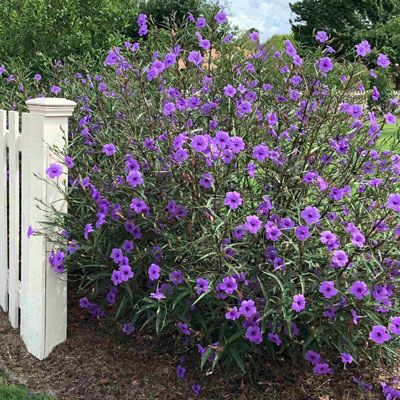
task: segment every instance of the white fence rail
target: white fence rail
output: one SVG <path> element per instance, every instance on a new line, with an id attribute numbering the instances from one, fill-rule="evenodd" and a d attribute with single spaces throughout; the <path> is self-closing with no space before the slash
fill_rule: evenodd
<path id="1" fill-rule="evenodd" d="M 72 115 L 75 103 L 66 99 L 54 98 L 40 98 L 27 101 L 29 113 L 22 113 L 22 122 L 18 112 L 0 110 L 0 306 L 8 315 L 13 328 L 20 328 L 20 332 L 29 352 L 39 359 L 45 358 L 51 351 L 53 347 L 66 339 L 66 276 L 60 277 L 51 270 L 47 259 L 52 245 L 41 235 L 34 235 L 29 238 L 27 234 L 29 226 L 41 228 L 50 217 L 44 207 L 37 207 L 37 199 L 62 211 L 66 210 L 66 205 L 57 189 L 45 181 L 34 176 L 45 176 L 46 169 L 51 162 L 57 162 L 57 156 L 49 149 L 53 146 L 63 147 L 67 139 L 68 125 L 68 117 Z M 66 182 L 64 174 L 62 185 Z"/>

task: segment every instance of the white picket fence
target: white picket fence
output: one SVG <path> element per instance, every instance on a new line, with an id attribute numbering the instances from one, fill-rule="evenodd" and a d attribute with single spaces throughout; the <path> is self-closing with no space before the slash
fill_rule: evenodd
<path id="1" fill-rule="evenodd" d="M 53 146 L 63 147 L 67 139 L 68 121 L 76 104 L 69 100 L 58 98 L 40 98 L 27 101 L 29 112 L 21 115 L 17 112 L 0 110 L 0 306 L 8 315 L 13 328 L 20 328 L 20 334 L 29 352 L 39 359 L 43 359 L 51 352 L 52 348 L 66 339 L 66 275 L 57 275 L 49 266 L 48 255 L 51 250 L 51 245 L 42 234 L 28 237 L 27 232 L 30 225 L 35 229 L 42 228 L 49 218 L 48 211 L 43 207 L 38 207 L 39 200 L 62 211 L 66 210 L 66 206 L 58 190 L 46 180 L 38 179 L 37 176 L 45 177 L 45 172 L 50 162 L 57 162 L 57 157 L 49 148 Z M 61 180 L 59 184 L 66 184 L 66 173 Z"/>

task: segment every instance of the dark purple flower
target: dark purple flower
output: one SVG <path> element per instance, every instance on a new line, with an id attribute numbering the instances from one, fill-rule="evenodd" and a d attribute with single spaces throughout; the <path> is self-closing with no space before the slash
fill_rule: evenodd
<path id="1" fill-rule="evenodd" d="M 371 53 L 371 46 L 367 40 L 363 40 L 363 41 L 355 46 L 356 52 L 358 56 L 364 57 L 369 54 Z"/>
<path id="2" fill-rule="evenodd" d="M 351 287 L 349 289 L 349 293 L 354 296 L 358 299 L 360 300 L 364 297 L 368 296 L 369 294 L 368 286 L 367 286 L 365 282 L 361 281 L 355 281 Z"/>
<path id="3" fill-rule="evenodd" d="M 53 179 L 56 178 L 60 177 L 62 174 L 62 166 L 59 164 L 55 163 L 51 163 L 49 167 L 47 168 L 46 172 L 49 178 Z"/>
<path id="4" fill-rule="evenodd" d="M 307 361 L 313 365 L 317 365 L 321 360 L 321 355 L 316 352 L 312 350 L 308 350 L 306 353 L 305 358 Z"/>
<path id="5" fill-rule="evenodd" d="M 389 327 L 389 331 L 394 334 L 399 335 L 400 335 L 400 316 L 396 316 L 398 317 L 392 317 L 390 321 Z"/>
<path id="6" fill-rule="evenodd" d="M 148 274 L 149 278 L 151 281 L 158 280 L 160 276 L 160 266 L 154 263 L 152 264 L 151 264 L 148 270 Z"/>
<path id="7" fill-rule="evenodd" d="M 234 210 L 238 208 L 242 203 L 242 201 L 241 197 L 239 193 L 235 191 L 231 192 L 227 192 L 226 195 L 224 202 L 224 205 L 228 206 L 229 208 Z"/>
<path id="8" fill-rule="evenodd" d="M 214 18 L 217 23 L 220 24 L 224 24 L 228 22 L 227 14 L 225 14 L 221 9 L 215 16 Z"/>
<path id="9" fill-rule="evenodd" d="M 308 225 L 318 222 L 320 219 L 320 215 L 319 210 L 315 207 L 311 206 L 307 206 L 301 213 L 301 216 L 305 221 Z"/>
<path id="10" fill-rule="evenodd" d="M 317 31 L 316 36 L 315 34 L 315 38 L 319 43 L 323 43 L 327 41 L 328 41 L 329 38 L 326 32 L 324 31 Z"/>
<path id="11" fill-rule="evenodd" d="M 241 303 L 239 310 L 240 314 L 244 316 L 246 318 L 250 318 L 256 314 L 257 310 L 255 306 L 255 304 L 253 300 L 243 300 Z"/>
<path id="12" fill-rule="evenodd" d="M 246 217 L 246 221 L 244 225 L 245 229 L 249 232 L 253 234 L 255 234 L 261 229 L 262 225 L 262 223 L 258 217 L 254 215 L 252 215 Z"/>
<path id="13" fill-rule="evenodd" d="M 313 369 L 313 373 L 319 375 L 323 375 L 332 374 L 333 372 L 332 368 L 326 363 L 319 363 L 315 365 Z"/>
<path id="14" fill-rule="evenodd" d="M 373 341 L 378 344 L 382 344 L 390 340 L 391 336 L 387 333 L 385 326 L 375 325 L 372 330 L 369 334 L 369 338 Z"/>
<path id="15" fill-rule="evenodd" d="M 333 68 L 333 64 L 332 60 L 328 57 L 322 57 L 318 62 L 318 67 L 321 72 L 326 73 L 332 70 Z"/>
<path id="16" fill-rule="evenodd" d="M 342 352 L 341 355 L 341 359 L 342 363 L 346 365 L 347 364 L 351 364 L 353 362 L 353 358 L 352 355 L 351 355 L 347 353 Z"/>
<path id="17" fill-rule="evenodd" d="M 384 69 L 388 67 L 391 63 L 389 57 L 387 55 L 380 53 L 378 56 L 377 61 L 377 65 Z"/>
<path id="18" fill-rule="evenodd" d="M 300 241 L 303 241 L 309 238 L 310 236 L 310 234 L 308 226 L 298 226 L 295 231 L 295 233 L 297 237 Z"/>
<path id="19" fill-rule="evenodd" d="M 105 144 L 102 149 L 102 151 L 105 155 L 109 157 L 115 154 L 117 150 L 115 145 L 111 143 L 107 144 Z"/>
<path id="20" fill-rule="evenodd" d="M 319 288 L 319 292 L 324 295 L 325 298 L 329 299 L 333 297 L 338 293 L 334 285 L 335 285 L 335 282 L 331 281 L 325 281 L 323 282 L 322 282 Z"/>
<path id="21" fill-rule="evenodd" d="M 305 308 L 306 303 L 305 298 L 302 294 L 298 294 L 294 296 L 293 297 L 292 310 L 294 310 L 296 312 L 300 312 L 304 310 Z"/>
<path id="22" fill-rule="evenodd" d="M 231 320 L 236 320 L 240 317 L 240 313 L 236 306 L 227 311 L 225 315 L 225 317 L 226 319 Z"/>
<path id="23" fill-rule="evenodd" d="M 207 292 L 209 289 L 209 282 L 205 279 L 200 277 L 196 279 L 196 292 L 199 296 L 200 295 Z"/>
<path id="24" fill-rule="evenodd" d="M 249 340 L 250 342 L 258 344 L 262 343 L 263 339 L 261 330 L 260 330 L 259 326 L 255 325 L 253 326 L 249 326 L 245 334 L 245 338 Z"/>

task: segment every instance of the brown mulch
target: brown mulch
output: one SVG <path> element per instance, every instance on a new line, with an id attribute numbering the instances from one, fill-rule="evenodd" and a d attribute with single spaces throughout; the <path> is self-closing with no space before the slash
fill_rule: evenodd
<path id="1" fill-rule="evenodd" d="M 382 376 L 378 371 L 364 374 L 362 379 L 374 384 L 376 391 L 362 391 L 351 379 L 351 375 L 345 372 L 326 377 L 317 377 L 300 368 L 289 372 L 286 364 L 284 375 L 282 367 L 265 362 L 265 371 L 261 371 L 259 376 L 253 383 L 247 378 L 227 379 L 220 370 L 211 376 L 189 372 L 184 380 L 177 380 L 175 374 L 177 361 L 173 342 L 163 343 L 153 336 L 126 337 L 110 335 L 111 327 L 97 322 L 88 320 L 84 312 L 71 307 L 69 313 L 68 338 L 66 342 L 56 347 L 46 360 L 40 361 L 28 354 L 18 332 L 10 327 L 6 314 L 0 311 L 0 371 L 6 371 L 11 381 L 27 386 L 32 392 L 51 394 L 61 400 L 180 400 L 195 399 L 191 389 L 192 382 L 200 383 L 203 389 L 201 395 L 197 398 L 212 400 L 234 399 L 243 400 L 350 400 L 382 399 L 378 383 Z"/>

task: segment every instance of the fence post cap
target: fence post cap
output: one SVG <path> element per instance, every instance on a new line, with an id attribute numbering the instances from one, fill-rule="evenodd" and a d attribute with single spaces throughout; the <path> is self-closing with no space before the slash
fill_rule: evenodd
<path id="1" fill-rule="evenodd" d="M 63 98 L 56 98 L 43 97 L 31 99 L 26 101 L 26 104 L 31 114 L 39 114 L 45 116 L 50 116 L 59 117 L 63 116 L 67 117 L 72 116 L 73 111 L 76 105 L 76 102 Z"/>

